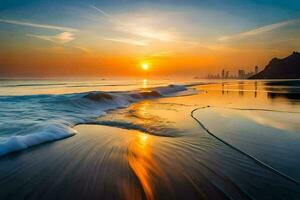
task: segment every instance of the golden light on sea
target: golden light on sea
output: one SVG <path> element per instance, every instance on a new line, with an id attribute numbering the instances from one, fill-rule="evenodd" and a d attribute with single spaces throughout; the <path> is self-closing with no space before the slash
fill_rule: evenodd
<path id="1" fill-rule="evenodd" d="M 143 79 L 143 83 L 141 84 L 143 84 L 143 88 L 147 88 L 148 86 L 148 80 L 147 79 Z"/>

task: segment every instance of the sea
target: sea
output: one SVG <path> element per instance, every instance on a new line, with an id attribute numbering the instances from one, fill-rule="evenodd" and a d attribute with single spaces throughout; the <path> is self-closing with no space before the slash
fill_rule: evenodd
<path id="1" fill-rule="evenodd" d="M 15 199 L 23 198 L 33 193 L 28 192 L 42 182 L 36 181 L 27 182 L 17 179 L 20 173 L 29 180 L 34 179 L 33 172 L 16 169 L 12 167 L 20 164 L 20 158 L 16 162 L 16 157 L 31 156 L 31 151 L 44 152 L 43 146 L 59 145 L 83 135 L 77 127 L 88 125 L 94 128 L 98 126 L 140 132 L 144 134 L 139 142 L 144 143 L 136 148 L 133 156 L 128 152 L 129 146 L 125 147 L 124 153 L 131 169 L 141 184 L 143 194 L 140 198 L 152 199 L 175 198 L 204 199 L 208 198 L 229 199 L 300 199 L 300 80 L 227 80 L 183 79 L 179 80 L 163 79 L 115 79 L 86 79 L 0 80 L 0 185 L 6 187 L 6 191 L 0 192 L 0 197 Z M 144 160 L 137 160 L 137 156 L 146 156 L 140 153 L 146 151 L 143 146 L 146 141 L 151 141 L 152 156 Z M 103 197 L 103 192 L 99 195 L 96 190 L 74 192 L 74 197 L 90 197 L 81 195 L 96 194 L 90 199 Z M 25 193 L 14 193 L 18 187 L 30 187 Z M 52 161 L 54 171 L 60 172 L 61 166 Z M 52 199 L 54 194 L 49 194 L 46 199 Z M 84 176 L 94 176 L 91 171 Z M 38 199 L 42 196 L 35 195 L 33 199 Z M 72 188 L 69 180 L 65 184 Z M 111 149 L 109 155 L 115 155 Z M 54 183 L 45 181 L 45 185 Z M 103 129 L 106 135 L 110 132 Z M 127 137 L 123 134 L 119 139 Z M 113 159 L 108 156 L 104 160 Z M 61 200 L 66 197 L 62 193 Z M 77 154 L 78 158 L 85 156 Z M 116 190 L 122 190 L 119 185 Z M 88 148 L 88 144 L 81 149 Z M 108 183 L 104 182 L 102 188 Z"/>

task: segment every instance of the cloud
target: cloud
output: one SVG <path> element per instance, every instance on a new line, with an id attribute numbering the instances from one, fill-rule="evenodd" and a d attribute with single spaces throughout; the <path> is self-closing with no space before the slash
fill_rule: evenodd
<path id="1" fill-rule="evenodd" d="M 166 42 L 176 41 L 176 38 L 174 33 L 165 31 L 161 31 L 156 29 L 145 26 L 146 22 L 132 23 L 132 21 L 128 23 L 125 23 L 112 15 L 111 15 L 107 13 L 101 9 L 95 6 L 91 5 L 91 7 L 99 12 L 104 16 L 113 24 L 116 31 L 121 32 L 126 34 L 130 34 L 144 38 L 148 39 L 152 39 L 161 41 Z"/>
<path id="2" fill-rule="evenodd" d="M 49 29 L 56 30 L 72 32 L 74 32 L 78 31 L 78 29 L 70 28 L 71 27 L 57 26 L 45 24 L 40 24 L 28 22 L 21 21 L 15 20 L 0 19 L 0 22 L 5 23 L 19 25 L 23 26 L 27 26 L 37 28 Z"/>
<path id="3" fill-rule="evenodd" d="M 105 12 L 101 9 L 93 5 L 90 5 L 91 7 L 99 12 L 106 17 L 110 19 L 114 18 L 113 17 L 107 13 Z"/>
<path id="4" fill-rule="evenodd" d="M 172 56 L 173 56 L 174 51 L 159 51 L 161 52 L 157 51 L 159 52 L 154 52 L 151 54 L 146 54 L 148 55 L 143 58 L 146 60 L 156 60 L 167 59 L 171 57 Z"/>
<path id="5" fill-rule="evenodd" d="M 75 39 L 74 34 L 69 32 L 64 32 L 54 35 L 29 35 L 27 36 L 33 37 L 44 40 L 50 41 L 56 43 L 63 44 L 71 41 Z"/>
<path id="6" fill-rule="evenodd" d="M 67 45 L 69 46 L 63 45 L 65 46 L 57 45 L 52 45 L 54 46 L 46 47 L 39 47 L 35 49 L 42 52 L 42 53 L 57 54 L 61 55 L 62 54 L 66 54 L 70 55 L 71 54 L 75 55 L 79 53 L 81 55 L 86 54 L 93 55 L 89 53 L 93 53 L 88 49 L 80 46 L 72 45 Z M 97 55 L 98 57 L 100 56 L 98 55 Z"/>
<path id="7" fill-rule="evenodd" d="M 127 33 L 129 33 L 145 38 L 153 39 L 165 42 L 168 42 L 175 41 L 175 37 L 172 33 L 168 32 L 159 31 L 147 28 L 140 27 L 138 28 L 134 27 L 130 27 L 130 29 L 124 29 L 123 31 Z"/>
<path id="8" fill-rule="evenodd" d="M 285 21 L 268 25 L 251 30 L 244 32 L 232 35 L 224 36 L 223 36 L 217 39 L 220 41 L 225 41 L 238 38 L 244 38 L 249 36 L 253 36 L 261 34 L 275 30 L 288 25 L 296 23 L 296 22 L 300 20 L 287 20 L 289 21 Z"/>
<path id="9" fill-rule="evenodd" d="M 37 49 L 45 53 L 56 54 L 68 54 L 72 53 L 66 48 L 61 46 L 55 46 L 51 47 L 43 48 L 39 48 Z"/>
<path id="10" fill-rule="evenodd" d="M 145 41 L 141 40 L 130 39 L 126 38 L 104 38 L 104 40 L 110 41 L 123 43 L 128 44 L 139 46 L 145 46 L 149 44 Z"/>
<path id="11" fill-rule="evenodd" d="M 80 46 L 74 46 L 72 47 L 86 53 L 91 53 L 91 51 L 87 48 Z"/>

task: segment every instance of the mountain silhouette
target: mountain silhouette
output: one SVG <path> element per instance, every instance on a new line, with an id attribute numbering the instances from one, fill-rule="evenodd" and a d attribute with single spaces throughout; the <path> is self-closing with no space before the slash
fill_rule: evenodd
<path id="1" fill-rule="evenodd" d="M 260 72 L 250 77 L 249 79 L 299 79 L 300 77 L 300 53 L 298 52 L 292 52 L 294 53 L 285 58 L 281 59 L 277 58 L 273 58 L 264 69 Z"/>

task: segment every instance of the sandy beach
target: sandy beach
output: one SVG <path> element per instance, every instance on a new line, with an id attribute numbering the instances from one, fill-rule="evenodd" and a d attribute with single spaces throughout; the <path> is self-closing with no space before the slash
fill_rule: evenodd
<path id="1" fill-rule="evenodd" d="M 92 124 L 83 124 L 72 127 L 77 133 L 73 137 L 36 146 L 23 151 L 10 154 L 0 158 L 0 199 L 6 199 L 231 199 L 298 199 L 300 192 L 300 186 L 258 164 L 252 159 L 238 152 L 210 135 L 189 115 L 193 109 L 205 105 L 205 96 L 216 93 L 215 90 L 207 90 L 209 93 L 201 93 L 197 95 L 141 101 L 126 108 L 110 111 L 104 116 L 100 117 Z M 211 128 L 212 119 L 204 117 L 212 116 L 219 120 L 224 120 L 215 114 L 217 109 L 202 110 L 195 114 Z M 235 145 L 236 140 L 228 140 L 227 136 L 221 136 Z M 210 105 L 217 106 L 219 101 L 210 102 Z M 213 126 L 216 133 L 221 133 L 217 126 Z M 237 147 L 243 147 L 243 143 L 238 143 Z M 262 160 L 268 162 L 268 160 L 258 156 Z M 201 86 L 203 90 L 207 86 Z M 238 126 L 233 130 L 239 130 Z M 273 165 L 275 169 L 277 163 Z M 204 116 L 201 112 L 205 112 Z"/>

